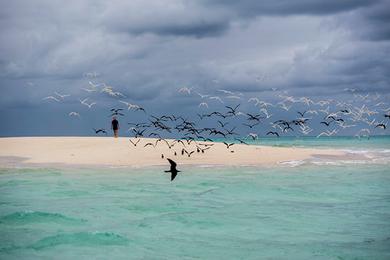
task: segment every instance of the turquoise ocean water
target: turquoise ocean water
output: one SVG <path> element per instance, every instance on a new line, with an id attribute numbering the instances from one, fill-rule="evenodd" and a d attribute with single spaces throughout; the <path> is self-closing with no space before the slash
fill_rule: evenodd
<path id="1" fill-rule="evenodd" d="M 366 137 L 359 138 L 351 136 L 346 136 L 342 137 L 338 136 L 334 137 L 328 137 L 324 136 L 319 138 L 315 137 L 310 137 L 306 136 L 296 137 L 290 136 L 292 137 L 283 137 L 279 138 L 275 137 L 261 137 L 256 140 L 249 139 L 245 139 L 246 143 L 254 144 L 271 146 L 280 147 L 293 147 L 323 148 L 352 149 L 360 150 L 369 149 L 373 150 L 378 149 L 390 149 L 390 136 L 372 136 L 368 138 Z M 216 139 L 216 141 L 222 141 L 222 139 Z"/>
<path id="2" fill-rule="evenodd" d="M 324 147 L 334 147 L 347 151 L 352 155 L 345 158 L 316 158 L 300 162 L 287 162 L 274 167 L 238 167 L 179 166 L 183 171 L 172 184 L 167 174 L 162 172 L 168 167 L 151 167 L 140 169 L 118 168 L 83 169 L 67 168 L 27 168 L 23 167 L 5 168 L 0 169 L 0 259 L 390 259 L 390 137 L 375 137 L 368 140 L 341 138 L 328 138 L 317 140 L 310 138 L 297 139 L 259 140 L 263 144 L 283 146 Z"/>

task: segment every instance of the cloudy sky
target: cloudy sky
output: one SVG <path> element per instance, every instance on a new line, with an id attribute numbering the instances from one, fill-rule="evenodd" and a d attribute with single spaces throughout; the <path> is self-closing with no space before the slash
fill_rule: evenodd
<path id="1" fill-rule="evenodd" d="M 0 29 L 1 33 L 0 52 L 0 136 L 25 135 L 89 135 L 92 127 L 106 126 L 108 108 L 119 106 L 118 99 L 140 105 L 153 113 L 192 113 L 202 101 L 198 95 L 184 95 L 177 90 L 187 86 L 194 93 L 217 95 L 220 88 L 251 97 L 272 101 L 276 91 L 296 96 L 307 96 L 315 100 L 338 97 L 349 99 L 345 89 L 354 89 L 354 93 L 378 95 L 385 99 L 390 97 L 390 0 L 261 0 L 257 1 L 203 0 L 107 1 L 91 0 L 57 1 L 53 0 L 13 1 L 0 0 Z M 123 94 L 126 98 L 86 92 L 83 88 L 90 88 L 89 82 L 106 85 Z M 42 99 L 55 93 L 72 95 L 59 102 Z M 80 104 L 79 99 L 87 98 L 96 104 L 91 110 Z M 67 116 L 72 111 L 80 113 L 81 118 L 77 119 Z M 138 119 L 139 115 L 133 115 L 128 121 Z"/>

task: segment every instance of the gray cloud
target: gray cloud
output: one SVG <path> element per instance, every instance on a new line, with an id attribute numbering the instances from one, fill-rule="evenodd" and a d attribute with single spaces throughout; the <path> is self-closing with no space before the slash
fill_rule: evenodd
<path id="1" fill-rule="evenodd" d="M 390 39 L 390 0 L 381 0 L 378 4 L 362 9 L 358 10 L 338 19 L 337 21 L 350 31 L 351 34 L 356 37 L 361 39 L 375 41 L 385 41 Z"/>
<path id="2" fill-rule="evenodd" d="M 109 3 L 104 5 L 104 9 L 98 23 L 109 31 L 116 31 L 123 32 L 135 35 L 146 34 L 155 34 L 161 36 L 184 36 L 200 38 L 205 37 L 213 37 L 218 36 L 225 32 L 229 26 L 230 20 L 229 16 L 231 12 L 223 10 L 211 9 L 206 6 L 200 5 L 196 2 L 186 1 L 151 2 L 146 5 L 140 1 L 131 1 L 122 3 L 119 9 L 116 4 Z"/>
<path id="3" fill-rule="evenodd" d="M 200 21 L 202 22 L 194 24 L 190 24 L 178 26 L 172 26 L 159 28 L 155 28 L 152 30 L 147 30 L 158 34 L 164 35 L 168 35 L 189 36 L 187 35 L 194 36 L 199 38 L 203 37 L 216 36 L 220 35 L 226 31 L 228 27 L 228 23 L 209 23 Z M 139 32 L 144 32 L 145 30 L 141 30 Z"/>
<path id="4" fill-rule="evenodd" d="M 316 0 L 309 0 L 291 1 L 287 0 L 279 1 L 257 1 L 245 0 L 241 1 L 227 0 L 205 0 L 204 2 L 208 4 L 216 5 L 222 8 L 228 7 L 235 10 L 238 14 L 254 16 L 261 15 L 325 15 L 334 14 L 372 5 L 379 1 L 361 0 L 347 0 L 343 1 L 333 0 L 326 1 Z"/>
<path id="5" fill-rule="evenodd" d="M 178 88 L 187 86 L 202 94 L 219 95 L 218 88 L 271 99 L 275 98 L 272 88 L 291 93 L 319 98 L 342 94 L 344 88 L 354 88 L 363 93 L 380 93 L 385 97 L 390 91 L 389 21 L 389 1 L 321 1 L 303 0 L 278 2 L 272 1 L 186 1 L 182 0 L 154 1 L 147 4 L 143 1 L 70 1 L 64 4 L 60 1 L 19 1 L 0 1 L 0 91 L 0 107 L 5 115 L 0 120 L 16 117 L 25 119 L 29 122 L 40 119 L 40 115 L 46 115 L 48 107 L 53 108 L 57 105 L 42 101 L 42 97 L 58 92 L 72 94 L 71 98 L 63 102 L 56 112 L 67 118 L 68 111 L 79 110 L 95 117 L 109 107 L 119 105 L 118 99 L 102 93 L 89 94 L 82 89 L 88 87 L 88 82 L 105 83 L 126 96 L 124 100 L 143 105 L 153 112 L 176 112 L 179 105 L 182 113 L 192 113 L 201 100 L 198 95 L 184 96 L 177 93 Z M 87 111 L 77 99 L 86 97 L 97 102 L 96 110 Z M 90 78 L 85 77 L 85 72 L 98 72 L 99 76 Z M 92 124 L 103 124 L 103 119 L 90 119 Z M 56 124 L 54 131 L 59 131 L 61 119 Z M 217 106 L 216 102 L 209 101 L 210 105 Z M 0 135 L 6 131 L 0 128 Z M 53 115 L 50 120 L 57 120 Z"/>

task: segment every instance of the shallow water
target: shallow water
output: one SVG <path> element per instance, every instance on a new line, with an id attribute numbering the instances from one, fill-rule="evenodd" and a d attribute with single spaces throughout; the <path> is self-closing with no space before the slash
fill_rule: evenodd
<path id="1" fill-rule="evenodd" d="M 251 138 L 245 140 L 247 143 L 252 144 L 272 146 L 281 147 L 298 147 L 315 148 L 358 149 L 362 150 L 373 149 L 390 149 L 390 135 L 385 135 L 383 136 L 377 136 L 363 137 L 359 138 L 351 136 L 323 136 L 319 138 L 310 136 L 283 136 L 279 138 L 276 137 L 262 136 L 255 140 L 249 139 Z M 217 141 L 225 141 L 222 139 L 214 139 Z"/>
<path id="2" fill-rule="evenodd" d="M 93 258 L 108 259 L 122 258 L 131 259 L 303 259 L 390 259 L 390 172 L 387 164 L 371 165 L 325 165 L 305 164 L 294 167 L 284 166 L 268 168 L 234 167 L 229 168 L 205 167 L 182 167 L 183 173 L 173 182 L 169 182 L 169 176 L 159 167 L 144 169 L 0 169 L 0 259 L 89 259 Z"/>

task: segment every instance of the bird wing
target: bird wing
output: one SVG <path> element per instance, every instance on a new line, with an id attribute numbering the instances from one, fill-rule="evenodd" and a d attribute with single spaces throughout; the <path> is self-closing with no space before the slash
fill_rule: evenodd
<path id="1" fill-rule="evenodd" d="M 168 158 L 167 159 L 169 162 L 171 166 L 171 170 L 172 168 L 175 169 L 177 165 L 176 162 L 175 162 L 172 160 Z"/>
<path id="2" fill-rule="evenodd" d="M 175 171 L 173 172 L 171 172 L 171 181 L 173 181 L 177 175 L 177 172 Z"/>

